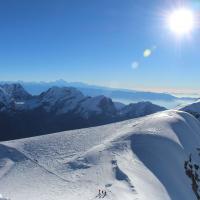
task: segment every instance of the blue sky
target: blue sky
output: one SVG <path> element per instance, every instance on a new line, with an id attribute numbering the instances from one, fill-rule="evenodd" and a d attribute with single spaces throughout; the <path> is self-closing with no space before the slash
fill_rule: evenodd
<path id="1" fill-rule="evenodd" d="M 155 91 L 159 91 L 189 93 L 200 93 L 198 87 L 200 83 L 199 49 L 200 45 L 200 40 L 198 26 L 189 37 L 179 39 L 167 28 L 163 14 L 177 7 L 175 1 L 161 0 L 60 0 L 1 0 L 0 6 L 0 80 L 48 81 L 64 78 L 67 81 L 76 81 L 113 87 L 139 89 Z M 193 6 L 195 1 L 196 8 L 200 4 L 199 0 L 187 1 L 187 6 Z M 142 56 L 146 48 L 152 50 L 152 54 L 147 57 Z M 194 12 L 200 12 L 197 8 Z"/>

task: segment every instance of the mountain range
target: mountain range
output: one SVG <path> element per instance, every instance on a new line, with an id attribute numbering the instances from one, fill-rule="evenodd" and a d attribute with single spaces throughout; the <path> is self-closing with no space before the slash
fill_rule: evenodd
<path id="1" fill-rule="evenodd" d="M 117 102 L 113 102 L 112 99 L 102 95 L 93 97 L 87 96 L 77 89 L 72 87 L 59 87 L 55 86 L 50 88 L 46 91 L 38 95 L 30 95 L 18 82 L 13 84 L 4 84 L 0 85 L 0 140 L 7 140 L 33 136 L 55 132 L 74 129 L 83 128 L 105 124 L 142 116 L 165 110 L 165 108 L 160 106 L 155 105 L 149 102 L 141 102 L 127 105 Z"/>
<path id="2" fill-rule="evenodd" d="M 80 82 L 68 82 L 64 80 L 61 79 L 59 80 L 48 82 L 26 82 L 22 81 L 10 82 L 8 81 L 0 82 L 0 84 L 4 84 L 9 83 L 7 84 L 17 83 L 21 84 L 30 94 L 34 95 L 38 95 L 43 92 L 54 86 L 63 87 L 75 87 L 85 95 L 88 96 L 94 96 L 103 95 L 113 99 L 118 99 L 125 100 L 128 102 L 132 101 L 136 102 L 143 101 L 165 101 L 186 100 L 196 100 L 199 98 L 183 97 L 179 98 L 170 94 L 166 93 L 152 92 L 148 92 L 136 90 L 120 89 L 106 87 L 94 85 L 92 85 Z"/>

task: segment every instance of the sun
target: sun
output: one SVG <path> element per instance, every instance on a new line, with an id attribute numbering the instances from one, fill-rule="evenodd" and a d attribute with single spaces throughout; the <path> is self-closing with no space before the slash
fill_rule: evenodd
<path id="1" fill-rule="evenodd" d="M 180 8 L 171 12 L 168 16 L 167 20 L 168 26 L 172 32 L 178 35 L 182 35 L 189 34 L 194 28 L 195 23 L 195 19 L 193 11 L 189 9 L 185 8 Z"/>

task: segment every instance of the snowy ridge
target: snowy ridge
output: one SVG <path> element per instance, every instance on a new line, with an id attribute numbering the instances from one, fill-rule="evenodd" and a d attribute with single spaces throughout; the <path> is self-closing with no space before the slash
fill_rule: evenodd
<path id="1" fill-rule="evenodd" d="M 200 116 L 200 100 L 198 100 L 193 103 L 183 106 L 182 106 L 179 108 L 180 110 L 188 112 L 192 114 L 197 118 L 199 118 Z"/>
<path id="2" fill-rule="evenodd" d="M 155 105 L 150 102 L 145 102 L 141 101 L 143 102 L 133 103 L 132 103 L 126 106 L 121 108 L 119 112 L 120 115 L 123 116 L 127 116 L 127 118 L 130 117 L 138 117 L 147 115 L 151 114 L 155 112 L 158 112 L 162 110 L 166 110 L 165 109 L 164 107 L 155 107 Z"/>
<path id="3" fill-rule="evenodd" d="M 88 97 L 84 96 L 80 91 L 74 88 L 66 87 L 61 88 L 57 87 L 53 87 L 46 92 L 42 93 L 39 98 L 40 98 L 40 104 L 44 105 L 44 107 L 48 112 L 52 110 L 51 109 L 55 110 L 56 109 L 57 110 L 57 114 L 61 114 L 76 110 L 75 111 L 75 112 L 87 118 L 91 111 L 92 112 L 98 114 L 102 113 L 103 112 L 103 108 L 101 107 L 101 103 L 105 103 L 106 105 L 111 105 L 114 113 L 115 107 L 110 104 L 112 104 L 112 100 L 104 96 Z M 110 112 L 110 110 L 109 106 L 108 106 L 108 110 L 105 110 L 105 112 Z"/>
<path id="4" fill-rule="evenodd" d="M 191 115 L 185 112 L 169 110 L 161 112 L 141 118 L 97 127 L 64 132 L 0 143 L 0 193 L 4 196 L 8 197 L 13 200 L 33 200 L 37 199 L 44 200 L 62 200 L 66 199 L 75 200 L 89 200 L 102 198 L 113 200 L 145 200 L 149 199 L 158 200 L 196 200 L 197 198 L 192 188 L 192 181 L 186 174 L 186 166 L 185 162 L 189 159 L 197 165 L 200 165 L 200 159 L 196 152 L 198 147 L 200 147 L 200 122 Z M 98 189 L 102 189 L 107 192 L 106 196 L 98 196 Z"/>
<path id="5" fill-rule="evenodd" d="M 179 108 L 179 109 L 184 110 L 191 110 L 197 112 L 199 112 L 200 114 L 200 100 L 198 100 L 190 104 L 184 105 L 180 107 Z"/>

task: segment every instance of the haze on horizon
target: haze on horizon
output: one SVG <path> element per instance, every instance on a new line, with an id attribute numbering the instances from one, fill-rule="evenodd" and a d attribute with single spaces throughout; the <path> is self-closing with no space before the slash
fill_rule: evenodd
<path id="1" fill-rule="evenodd" d="M 12 81 L 20 80 L 27 81 L 50 81 L 62 78 L 63 79 L 70 82 L 82 82 L 97 85 L 119 88 L 135 89 L 148 91 L 161 92 L 165 92 L 182 95 L 186 94 L 191 96 L 200 94 L 198 87 L 200 84 L 199 74 L 200 70 L 198 63 L 200 41 L 199 36 L 199 25 L 200 1 L 194 0 L 182 1 L 178 4 L 171 1 L 156 0 L 152 1 L 134 0 L 119 1 L 112 0 L 108 1 L 104 0 L 100 1 L 95 0 L 77 1 L 53 0 L 32 0 L 28 1 L 20 0 L 16 1 L 12 0 L 9 0 L 0 2 L 0 25 L 1 29 L 0 36 L 0 80 L 3 81 L 7 80 Z M 180 6 L 186 8 L 196 17 L 194 23 L 188 20 L 187 29 L 177 29 L 173 30 L 174 24 L 167 25 L 167 19 L 175 17 Z M 180 36 L 181 30 L 186 35 Z M 181 12 L 187 16 L 188 12 Z M 192 18 L 189 12 L 189 19 Z"/>

